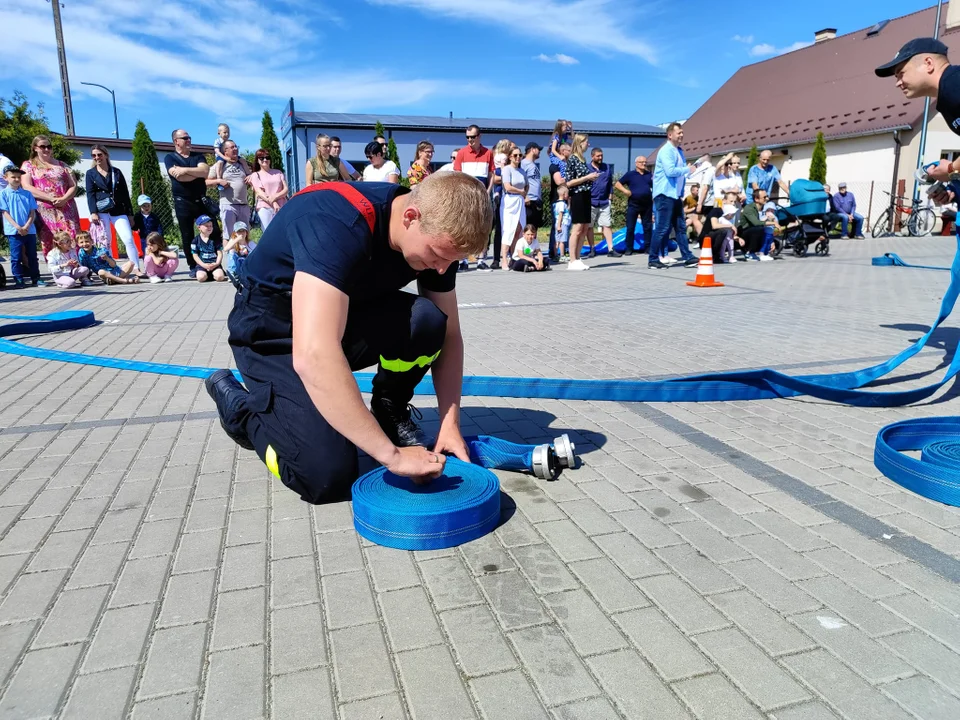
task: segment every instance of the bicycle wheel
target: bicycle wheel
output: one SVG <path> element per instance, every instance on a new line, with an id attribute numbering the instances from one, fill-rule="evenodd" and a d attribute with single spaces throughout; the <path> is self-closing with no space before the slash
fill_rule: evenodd
<path id="1" fill-rule="evenodd" d="M 916 209 L 912 214 L 908 222 L 908 231 L 911 236 L 917 237 L 926 235 L 932 232 L 936 220 L 936 216 L 933 210 L 929 208 Z"/>
<path id="2" fill-rule="evenodd" d="M 888 208 L 872 223 L 871 234 L 873 238 L 885 237 L 891 234 L 893 212 L 892 208 Z"/>

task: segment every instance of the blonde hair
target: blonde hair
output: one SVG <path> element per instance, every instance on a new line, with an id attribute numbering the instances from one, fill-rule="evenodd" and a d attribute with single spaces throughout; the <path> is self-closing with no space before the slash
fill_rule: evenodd
<path id="1" fill-rule="evenodd" d="M 508 154 L 510 150 L 512 145 L 512 141 L 508 139 L 503 139 L 498 141 L 494 148 L 494 155 L 501 153 Z"/>
<path id="2" fill-rule="evenodd" d="M 493 213 L 491 203 L 485 187 L 473 177 L 462 173 L 433 173 L 412 188 L 408 203 L 420 211 L 420 222 L 423 234 L 434 236 L 449 236 L 456 250 L 470 254 L 478 254 L 486 250 L 493 221 Z"/>
<path id="3" fill-rule="evenodd" d="M 583 154 L 588 144 L 588 135 L 583 133 L 576 133 L 573 138 L 571 149 L 573 155 L 577 156 L 580 160 L 585 162 L 584 154 Z"/>
<path id="4" fill-rule="evenodd" d="M 84 231 L 80 231 L 76 233 L 75 239 L 79 245 L 79 241 L 83 239 L 90 240 L 92 243 L 92 237 L 89 232 Z"/>
<path id="5" fill-rule="evenodd" d="M 64 231 L 60 231 L 53 234 L 53 240 L 55 244 L 59 245 L 62 243 L 68 243 L 72 244 L 73 240 L 69 232 Z"/>

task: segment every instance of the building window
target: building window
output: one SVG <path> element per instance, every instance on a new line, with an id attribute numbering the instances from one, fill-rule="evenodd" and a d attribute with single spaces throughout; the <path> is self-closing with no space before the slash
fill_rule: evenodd
<path id="1" fill-rule="evenodd" d="M 940 154 L 940 159 L 954 161 L 960 158 L 960 150 L 942 150 Z"/>

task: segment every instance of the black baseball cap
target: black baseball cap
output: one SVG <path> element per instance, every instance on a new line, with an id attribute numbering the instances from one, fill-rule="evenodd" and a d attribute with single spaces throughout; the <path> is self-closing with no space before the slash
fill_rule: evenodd
<path id="1" fill-rule="evenodd" d="M 895 57 L 889 62 L 876 68 L 875 72 L 878 77 L 889 77 L 894 75 L 897 67 L 911 58 L 919 54 L 938 54 L 946 56 L 948 52 L 947 46 L 942 42 L 934 38 L 926 37 L 912 40 L 903 45 Z"/>
<path id="2" fill-rule="evenodd" d="M 525 153 L 529 153 L 531 149 L 536 149 L 542 151 L 543 147 L 535 142 L 529 142 L 525 147 Z"/>

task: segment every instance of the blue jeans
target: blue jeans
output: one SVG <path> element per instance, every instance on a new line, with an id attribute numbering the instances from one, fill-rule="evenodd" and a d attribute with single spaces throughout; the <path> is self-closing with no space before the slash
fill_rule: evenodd
<path id="1" fill-rule="evenodd" d="M 15 282 L 22 283 L 24 279 L 24 270 L 28 271 L 30 280 L 36 282 L 40 278 L 37 250 L 37 238 L 36 234 L 25 235 L 14 234 L 7 236 L 10 252 L 11 269 Z M 27 258 L 28 268 L 24 268 L 21 257 L 25 253 Z"/>
<path id="2" fill-rule="evenodd" d="M 853 234 L 855 237 L 862 234 L 862 227 L 864 219 L 862 216 L 857 213 L 853 213 Z M 840 214 L 841 230 L 843 236 L 848 236 L 848 231 L 849 217 L 845 214 Z"/>
<path id="3" fill-rule="evenodd" d="M 661 253 L 661 249 L 668 246 L 670 230 L 674 229 L 682 260 L 686 261 L 695 258 L 689 249 L 688 239 L 686 231 L 686 221 L 683 212 L 682 200 L 670 198 L 664 195 L 659 195 L 654 198 L 654 205 L 655 225 L 648 255 L 650 263 L 657 261 Z"/>

